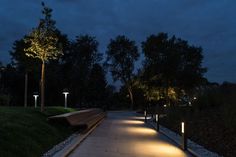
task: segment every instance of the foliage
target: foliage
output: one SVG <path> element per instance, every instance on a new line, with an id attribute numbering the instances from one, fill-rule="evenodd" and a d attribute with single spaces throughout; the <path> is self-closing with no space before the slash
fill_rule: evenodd
<path id="1" fill-rule="evenodd" d="M 26 52 L 25 50 L 29 48 L 30 44 L 25 42 L 25 41 L 28 37 L 26 35 L 25 37 L 19 40 L 16 40 L 13 44 L 12 50 L 10 52 L 12 63 L 16 68 L 17 66 L 18 71 L 20 72 L 24 72 L 35 71 L 38 67 L 39 69 L 39 61 L 38 59 L 34 59 L 27 57 Z"/>
<path id="2" fill-rule="evenodd" d="M 10 96 L 5 94 L 0 94 L 0 106 L 5 106 L 9 105 L 10 101 Z"/>
<path id="3" fill-rule="evenodd" d="M 22 76 L 12 65 L 8 64 L 1 73 L 1 89 L 2 87 L 1 91 L 4 95 L 8 95 L 8 96 L 10 99 L 9 104 L 4 104 L 4 106 L 9 105 L 16 104 L 18 103 L 23 104 L 21 97 L 23 97 L 23 92 L 20 90 L 23 89 L 23 84 L 18 82 L 23 82 L 22 78 L 23 78 Z"/>
<path id="4" fill-rule="evenodd" d="M 114 81 L 120 80 L 123 83 L 125 83 L 130 82 L 133 76 L 134 66 L 134 62 L 138 59 L 139 55 L 137 47 L 135 44 L 135 42 L 128 39 L 127 37 L 123 36 L 117 36 L 115 40 L 111 39 L 106 51 L 107 55 L 107 58 L 106 63 L 112 74 Z"/>
<path id="5" fill-rule="evenodd" d="M 51 19 L 51 17 L 52 9 L 51 9 L 47 7 L 42 2 L 43 10 L 42 12 L 45 17 L 43 18 L 45 19 L 41 19 L 39 24 L 38 27 L 34 28 L 28 36 L 26 37 L 25 42 L 30 45 L 29 47 L 24 50 L 28 53 L 26 53 L 27 56 L 40 59 L 42 62 L 46 62 L 50 60 L 51 59 L 57 59 L 59 55 L 62 55 L 61 49 L 60 49 L 58 41 L 59 39 L 56 32 L 55 21 Z"/>
<path id="6" fill-rule="evenodd" d="M 184 119 L 187 123 L 188 134 L 191 139 L 207 148 L 220 154 L 224 156 L 232 156 L 236 153 L 235 149 L 236 143 L 233 139 L 236 133 L 236 98 L 236 84 L 226 82 L 220 85 L 209 85 L 203 89 L 200 95 L 198 95 L 197 100 L 194 102 L 192 107 L 173 107 L 167 108 L 167 116 L 161 119 L 161 123 L 171 129 L 179 132 L 180 122 Z"/>
<path id="7" fill-rule="evenodd" d="M 52 9 L 51 9 L 47 7 L 42 2 L 43 10 L 42 12 L 45 17 L 43 18 L 45 19 L 41 19 L 39 24 L 37 28 L 33 29 L 31 33 L 26 38 L 25 42 L 30 45 L 29 47 L 25 49 L 26 53 L 27 56 L 40 59 L 42 61 L 41 76 L 41 90 L 40 94 L 41 100 L 41 111 L 44 111 L 45 101 L 44 99 L 45 95 L 45 63 L 50 60 L 56 59 L 62 54 L 58 36 L 57 30 L 55 26 L 55 21 L 51 19 L 51 15 Z"/>
<path id="8" fill-rule="evenodd" d="M 94 64 L 92 69 L 91 70 L 88 82 L 89 82 L 88 86 L 87 101 L 91 103 L 90 107 L 99 107 L 103 108 L 105 102 L 106 96 L 106 88 L 107 84 L 105 76 L 105 73 L 101 65 L 97 64 Z"/>
<path id="9" fill-rule="evenodd" d="M 148 86 L 162 88 L 165 90 L 160 90 L 160 95 L 164 95 L 168 102 L 171 96 L 177 98 L 173 93 L 176 93 L 182 89 L 186 91 L 191 90 L 197 86 L 201 85 L 203 79 L 203 75 L 206 69 L 201 66 L 202 61 L 203 57 L 202 54 L 202 50 L 200 47 L 190 46 L 186 41 L 181 39 L 174 36 L 173 35 L 170 39 L 167 34 L 163 33 L 159 33 L 158 35 L 152 35 L 147 38 L 146 41 L 142 42 L 142 46 L 145 57 L 144 68 L 142 76 L 143 82 Z"/>
<path id="10" fill-rule="evenodd" d="M 118 36 L 114 39 L 115 40 L 111 39 L 109 44 L 107 47 L 106 55 L 107 53 L 106 65 L 109 69 L 112 75 L 114 81 L 120 80 L 127 88 L 129 92 L 129 96 L 131 101 L 131 108 L 133 108 L 133 102 L 132 87 L 131 82 L 134 75 L 134 64 L 137 60 L 139 56 L 138 49 L 134 41 L 129 40 L 127 37 L 123 36 Z"/>
<path id="11" fill-rule="evenodd" d="M 88 35 L 81 35 L 76 38 L 76 39 L 77 40 L 72 42 L 69 50 L 65 55 L 63 58 L 63 63 L 62 68 L 63 74 L 65 77 L 64 79 L 65 83 L 65 87 L 63 88 L 69 88 L 72 94 L 71 99 L 71 100 L 73 104 L 78 104 L 81 108 L 81 105 L 86 104 L 86 97 L 88 92 L 89 78 L 93 66 L 101 60 L 101 55 L 98 51 L 98 44 L 97 40 L 93 37 Z"/>

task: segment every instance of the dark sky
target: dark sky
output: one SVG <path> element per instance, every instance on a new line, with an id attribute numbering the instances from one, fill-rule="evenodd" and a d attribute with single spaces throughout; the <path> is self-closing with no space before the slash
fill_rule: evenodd
<path id="1" fill-rule="evenodd" d="M 57 22 L 57 26 L 63 33 L 68 34 L 70 39 L 74 39 L 78 34 L 88 34 L 96 36 L 100 43 L 100 51 L 104 52 L 109 39 L 114 37 L 119 34 L 124 34 L 139 43 L 145 40 L 148 35 L 166 31 L 170 35 L 175 35 L 184 39 L 197 46 L 202 46 L 204 50 L 204 60 L 203 65 L 209 69 L 206 76 L 209 80 L 218 82 L 227 81 L 236 82 L 236 4 L 236 0 L 49 0 L 45 0 L 46 4 L 53 8 L 53 17 Z M 11 48 L 13 42 L 29 32 L 31 28 L 36 26 L 41 15 L 41 1 L 37 0 L 0 0 L 0 60 L 5 63 L 9 62 L 10 58 L 8 52 Z"/>

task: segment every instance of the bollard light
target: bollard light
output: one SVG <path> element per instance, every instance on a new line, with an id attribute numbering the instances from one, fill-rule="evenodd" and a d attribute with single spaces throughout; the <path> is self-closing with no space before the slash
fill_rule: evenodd
<path id="1" fill-rule="evenodd" d="M 181 132 L 184 133 L 184 122 L 182 122 L 181 125 Z"/>
<path id="2" fill-rule="evenodd" d="M 37 99 L 39 96 L 40 95 L 36 92 L 35 91 L 33 95 L 35 102 L 35 108 L 37 108 Z"/>
<path id="3" fill-rule="evenodd" d="M 145 123 L 147 120 L 147 111 L 145 109 L 144 113 L 145 119 Z"/>
<path id="4" fill-rule="evenodd" d="M 159 114 L 156 114 L 156 129 L 159 133 Z"/>
<path id="5" fill-rule="evenodd" d="M 185 122 L 181 122 L 181 130 L 182 136 L 182 140 L 181 144 L 182 142 L 181 146 L 183 150 L 187 150 L 187 140 L 186 127 L 186 123 Z"/>
<path id="6" fill-rule="evenodd" d="M 64 104 L 66 109 L 67 107 L 67 97 L 69 93 L 68 89 L 64 89 L 63 92 L 63 93 L 65 97 L 65 103 Z"/>

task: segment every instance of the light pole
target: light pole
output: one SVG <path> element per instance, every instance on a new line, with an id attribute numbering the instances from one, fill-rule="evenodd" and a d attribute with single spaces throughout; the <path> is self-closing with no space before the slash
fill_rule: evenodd
<path id="1" fill-rule="evenodd" d="M 69 93 L 68 89 L 64 89 L 63 92 L 63 93 L 65 97 L 65 108 L 67 108 L 67 96 Z"/>
<path id="2" fill-rule="evenodd" d="M 34 92 L 33 96 L 35 100 L 35 108 L 37 108 L 37 99 L 39 96 L 40 95 L 36 92 Z"/>
<path id="3" fill-rule="evenodd" d="M 159 119 L 159 114 L 156 114 L 156 129 L 159 133 L 159 123 L 160 117 Z"/>
<path id="4" fill-rule="evenodd" d="M 145 119 L 145 123 L 147 120 L 147 111 L 145 109 L 144 113 Z"/>
<path id="5" fill-rule="evenodd" d="M 187 150 L 187 135 L 186 126 L 186 122 L 181 122 L 181 133 L 182 135 L 181 144 L 182 142 L 181 146 L 183 150 Z"/>

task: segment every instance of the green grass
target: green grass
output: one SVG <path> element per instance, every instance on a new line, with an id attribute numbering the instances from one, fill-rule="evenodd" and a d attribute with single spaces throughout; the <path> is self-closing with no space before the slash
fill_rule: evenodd
<path id="1" fill-rule="evenodd" d="M 73 131 L 69 128 L 65 128 L 67 127 L 48 123 L 47 118 L 49 116 L 68 112 L 75 111 L 72 109 L 65 109 L 61 107 L 51 107 L 46 109 L 45 113 L 41 113 L 38 109 L 29 108 L 11 107 L 0 107 L 0 157 L 38 157 L 48 150 L 54 145 L 60 142 L 70 135 Z"/>

